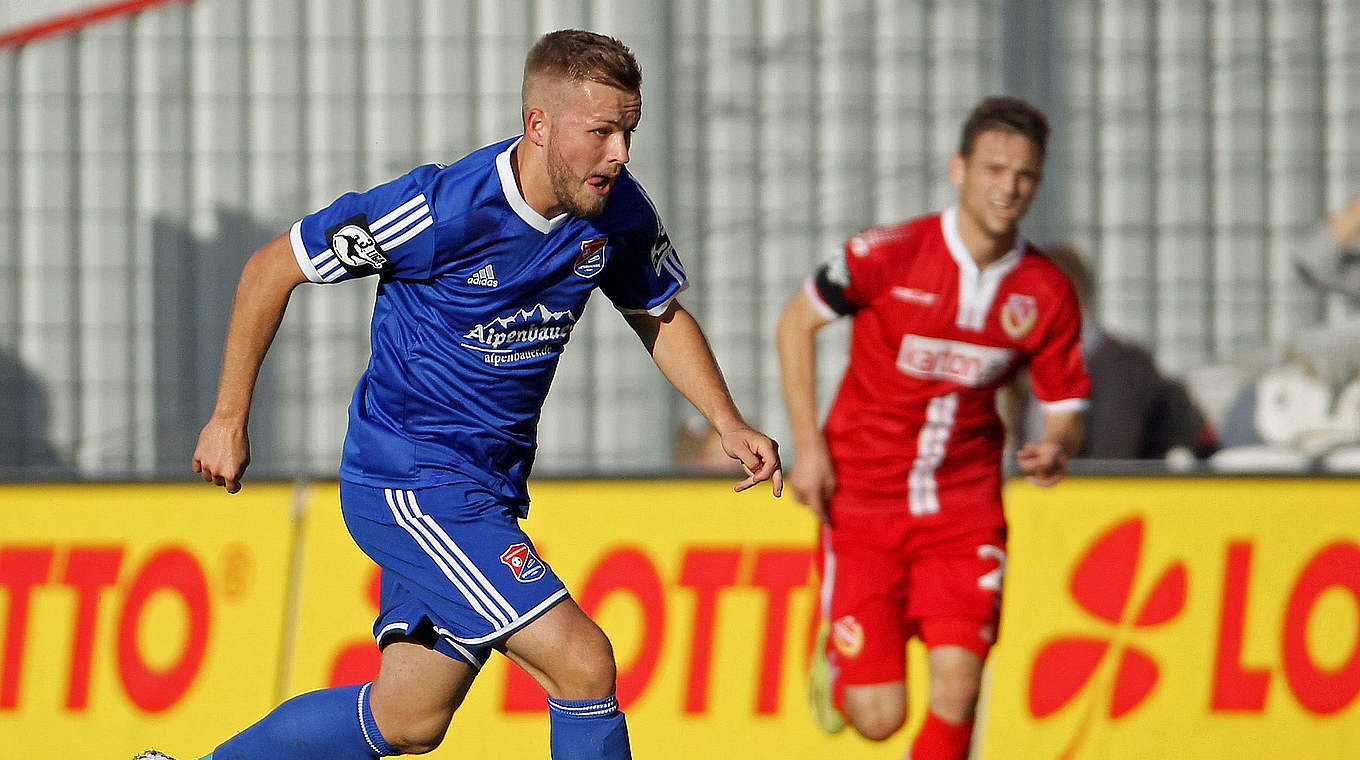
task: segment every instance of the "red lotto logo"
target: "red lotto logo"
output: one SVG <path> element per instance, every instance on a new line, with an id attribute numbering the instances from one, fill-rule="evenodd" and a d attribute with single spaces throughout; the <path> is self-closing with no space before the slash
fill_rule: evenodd
<path id="1" fill-rule="evenodd" d="M 1091 682 L 1108 656 L 1117 662 L 1107 708 L 1110 718 L 1119 719 L 1147 699 L 1160 677 L 1157 663 L 1141 649 L 1116 636 L 1116 627 L 1124 626 L 1130 617 L 1133 631 L 1162 625 L 1177 616 L 1185 606 L 1187 578 L 1185 565 L 1178 561 L 1163 569 L 1151 591 L 1136 604 L 1132 604 L 1144 534 L 1144 521 L 1138 517 L 1113 527 L 1095 541 L 1075 567 L 1069 585 L 1073 597 L 1084 610 L 1109 625 L 1101 635 L 1065 635 L 1047 643 L 1036 656 L 1030 673 L 1029 710 L 1035 718 L 1044 718 L 1069 704 Z M 1090 718 L 1102 690 L 1092 689 L 1083 728 Z"/>

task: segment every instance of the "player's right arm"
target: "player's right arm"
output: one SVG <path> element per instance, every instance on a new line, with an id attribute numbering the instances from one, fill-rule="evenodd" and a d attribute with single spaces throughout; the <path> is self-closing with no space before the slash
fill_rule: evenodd
<path id="1" fill-rule="evenodd" d="M 816 332 L 834 319 L 822 310 L 804 288 L 794 293 L 782 310 L 776 326 L 776 341 L 785 403 L 797 452 L 797 461 L 789 479 L 795 499 L 808 506 L 821 521 L 829 521 L 828 505 L 837 485 L 834 470 L 825 438 L 818 423 L 816 380 Z"/>
<path id="2" fill-rule="evenodd" d="M 230 494 L 240 491 L 242 477 L 250 459 L 247 426 L 251 403 L 261 364 L 282 320 L 292 290 L 307 279 L 295 258 L 288 235 L 277 238 L 256 251 L 246 263 L 238 284 L 227 330 L 216 403 L 211 417 L 201 431 L 191 466 L 208 482 L 223 486 Z"/>

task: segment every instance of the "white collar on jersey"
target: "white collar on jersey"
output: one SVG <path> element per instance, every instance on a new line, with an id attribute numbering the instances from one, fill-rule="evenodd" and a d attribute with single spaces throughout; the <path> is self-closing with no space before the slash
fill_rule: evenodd
<path id="1" fill-rule="evenodd" d="M 512 153 L 521 140 L 522 136 L 496 157 L 496 164 L 504 196 L 512 209 L 523 221 L 543 234 L 548 234 L 568 219 L 568 214 L 564 212 L 550 219 L 545 218 L 530 206 L 521 194 L 511 162 Z"/>
<path id="2" fill-rule="evenodd" d="M 1017 234 L 1014 246 L 1010 251 L 984 269 L 980 269 L 964 242 L 958 228 L 958 206 L 952 206 L 942 213 L 941 224 L 947 247 L 960 272 L 958 307 L 956 326 L 963 329 L 981 331 L 1001 283 L 1005 276 L 1019 264 L 1027 241 Z"/>

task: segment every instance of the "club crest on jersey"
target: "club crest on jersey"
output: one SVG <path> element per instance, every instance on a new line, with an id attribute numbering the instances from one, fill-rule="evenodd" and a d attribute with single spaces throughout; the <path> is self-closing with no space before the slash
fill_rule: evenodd
<path id="1" fill-rule="evenodd" d="M 523 583 L 532 582 L 542 577 L 546 571 L 546 566 L 533 552 L 531 548 L 525 543 L 516 543 L 507 548 L 500 557 L 501 562 L 510 568 L 516 579 Z"/>
<path id="2" fill-rule="evenodd" d="M 608 241 L 608 237 L 600 237 L 580 243 L 580 252 L 575 261 L 573 271 L 578 275 L 585 278 L 592 278 L 603 269 L 606 261 L 606 248 Z"/>
<path id="3" fill-rule="evenodd" d="M 848 658 L 855 658 L 862 652 L 865 641 L 864 629 L 854 616 L 844 616 L 832 622 L 831 639 L 835 648 L 839 653 Z"/>
<path id="4" fill-rule="evenodd" d="M 361 214 L 352 217 L 327 230 L 327 236 L 331 249 L 343 264 L 351 270 L 369 268 L 379 272 L 391 262 L 382 252 L 380 247 L 368 228 L 366 217 Z"/>
<path id="5" fill-rule="evenodd" d="M 1019 340 L 1029 333 L 1036 323 L 1038 315 L 1037 302 L 1033 296 L 1014 293 L 1010 295 L 1000 311 L 1000 319 L 1003 329 L 1012 339 Z"/>

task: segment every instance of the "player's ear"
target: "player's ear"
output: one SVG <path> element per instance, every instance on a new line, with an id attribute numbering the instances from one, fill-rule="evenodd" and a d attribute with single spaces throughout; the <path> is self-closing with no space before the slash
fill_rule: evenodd
<path id="1" fill-rule="evenodd" d="M 960 154 L 956 153 L 951 156 L 949 163 L 949 174 L 951 182 L 957 187 L 962 185 L 966 174 L 966 163 L 964 157 Z"/>
<path id="2" fill-rule="evenodd" d="M 524 116 L 524 133 L 526 138 L 535 145 L 541 147 L 546 144 L 548 125 L 548 117 L 546 111 L 540 107 L 533 107 L 526 110 Z"/>

